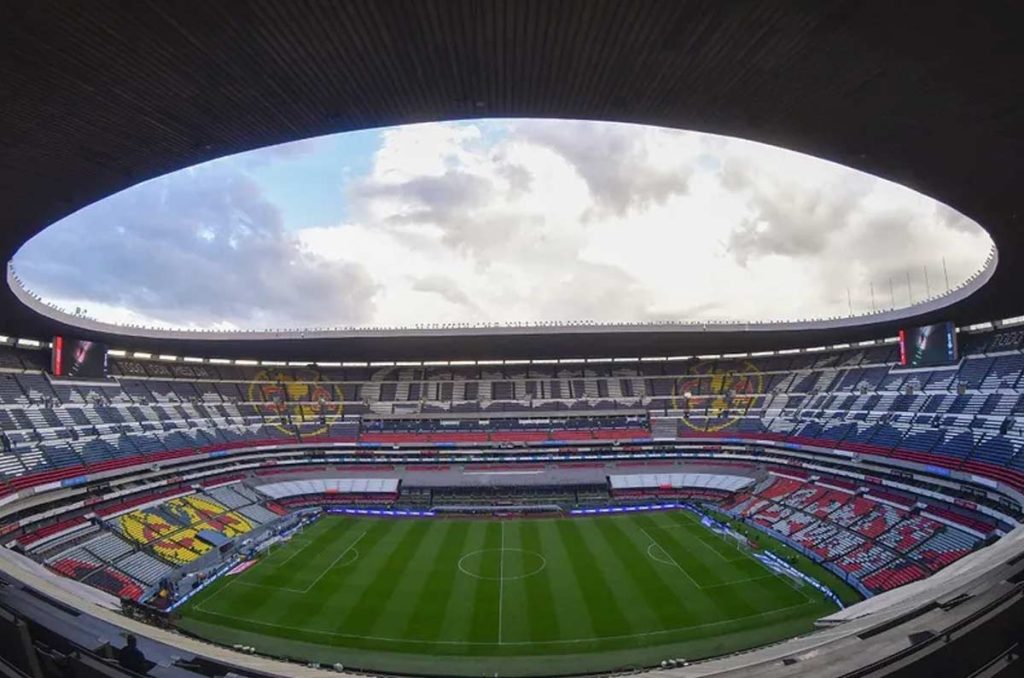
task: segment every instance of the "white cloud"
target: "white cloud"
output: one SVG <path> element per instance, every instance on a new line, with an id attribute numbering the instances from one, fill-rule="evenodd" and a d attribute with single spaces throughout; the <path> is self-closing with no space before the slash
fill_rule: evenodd
<path id="1" fill-rule="evenodd" d="M 595 123 L 530 121 L 503 123 L 500 137 L 488 144 L 477 126 L 438 124 L 412 126 L 387 136 L 370 175 L 353 195 L 365 217 L 356 223 L 302 231 L 303 243 L 346 261 L 380 261 L 368 268 L 383 291 L 374 315 L 378 324 L 530 320 L 775 319 L 845 315 L 852 300 L 856 311 L 871 309 L 871 284 L 875 284 L 875 306 L 888 306 L 888 278 L 898 275 L 911 271 L 923 297 L 922 266 L 929 267 L 934 292 L 939 288 L 943 255 L 954 285 L 977 269 L 989 248 L 987 234 L 948 215 L 951 210 L 907 189 L 822 161 L 758 144 L 685 132 Z M 422 281 L 437 275 L 462 291 L 458 301 L 422 298 Z"/>
<path id="2" fill-rule="evenodd" d="M 262 250 L 252 244 L 273 233 L 269 250 L 290 260 L 277 280 L 270 262 L 262 296 L 296 305 L 306 323 L 327 326 L 352 322 L 369 325 L 550 320 L 636 321 L 654 319 L 784 319 L 846 315 L 851 300 L 855 311 L 870 311 L 872 284 L 877 307 L 889 307 L 889 279 L 893 279 L 896 305 L 906 305 L 906 273 L 911 272 L 917 300 L 924 295 L 923 271 L 926 266 L 933 293 L 944 287 L 943 258 L 953 286 L 976 271 L 991 245 L 984 231 L 948 208 L 912 191 L 823 161 L 758 144 L 688 132 L 605 123 L 532 120 L 424 124 L 384 130 L 369 173 L 352 181 L 345 195 L 349 217 L 344 224 L 317 224 L 283 235 L 278 228 L 232 228 L 233 245 L 248 255 L 236 261 L 220 247 L 217 263 L 229 277 Z M 263 304 L 258 313 L 245 313 L 242 305 L 218 299 L 197 309 L 179 299 L 169 305 L 157 287 L 134 297 L 135 315 L 183 324 L 211 324 L 217 307 L 225 310 L 215 322 L 243 326 L 296 319 Z M 224 239 L 206 218 L 191 240 Z M 271 207 L 251 199 L 259 223 L 275 223 Z M 109 317 L 129 317 L 117 298 L 106 299 Z M 298 288 L 290 295 L 274 288 L 277 282 Z M 51 292 L 65 300 L 77 299 L 55 288 Z M 107 238 L 104 245 L 116 248 L 119 238 Z M 304 155 L 318 153 L 316 145 L 302 149 Z"/>

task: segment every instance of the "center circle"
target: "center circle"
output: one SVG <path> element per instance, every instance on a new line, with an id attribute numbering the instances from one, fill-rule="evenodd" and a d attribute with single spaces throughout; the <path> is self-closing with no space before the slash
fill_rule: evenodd
<path id="1" fill-rule="evenodd" d="M 523 579 L 537 574 L 546 567 L 546 559 L 535 551 L 513 548 L 493 548 L 473 551 L 462 556 L 458 562 L 458 569 L 465 574 L 478 579 L 497 581 L 505 581 Z"/>

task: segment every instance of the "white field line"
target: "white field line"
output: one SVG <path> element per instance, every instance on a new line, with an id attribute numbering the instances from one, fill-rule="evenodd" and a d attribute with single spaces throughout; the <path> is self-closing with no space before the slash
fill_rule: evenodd
<path id="1" fill-rule="evenodd" d="M 750 577 L 731 581 L 721 582 L 700 587 L 705 590 L 726 586 L 773 579 L 777 576 L 774 572 L 769 574 L 761 575 L 754 577 Z"/>
<path id="2" fill-rule="evenodd" d="M 758 618 L 811 605 L 817 603 L 798 588 L 796 589 L 807 599 L 803 602 L 757 613 L 715 622 L 683 626 L 646 632 L 567 639 L 531 641 L 505 641 L 501 639 L 501 611 L 503 603 L 503 587 L 499 591 L 499 642 L 456 640 L 426 640 L 363 635 L 283 625 L 249 619 L 245 621 L 253 625 L 330 637 L 389 642 L 403 644 L 492 646 L 497 644 L 515 646 L 538 645 L 563 645 L 602 641 L 652 637 L 684 631 L 717 627 L 748 619 Z M 270 589 L 307 593 L 313 585 L 304 590 L 247 583 L 234 578 L 228 584 L 218 590 L 208 599 L 194 608 L 204 614 L 229 620 L 236 620 L 237 616 L 210 611 L 203 606 L 234 583 Z M 640 528 L 654 546 L 658 547 L 686 577 L 700 589 L 711 588 L 780 576 L 774 573 L 764 576 L 701 587 L 644 528 Z M 365 530 L 351 545 L 342 552 L 317 580 L 321 578 L 349 551 L 366 535 Z M 504 523 L 502 523 L 501 559 L 499 567 L 499 586 L 503 586 Z"/>
<path id="3" fill-rule="evenodd" d="M 652 544 L 656 545 L 669 560 L 697 589 L 703 589 L 674 558 L 671 554 L 654 539 L 646 529 L 641 527 L 641 532 L 649 539 Z"/>
<path id="4" fill-rule="evenodd" d="M 350 551 L 354 548 L 359 541 L 366 535 L 368 531 L 364 530 L 345 550 L 340 553 L 330 565 L 308 586 L 301 592 L 307 593 Z"/>
<path id="5" fill-rule="evenodd" d="M 250 587 L 304 594 L 309 592 L 314 585 L 350 551 L 354 548 L 357 543 L 364 537 L 367 532 L 365 530 L 358 538 L 343 551 L 338 556 L 324 571 L 314 582 L 305 588 L 301 589 L 277 585 L 241 581 L 238 577 L 233 577 L 230 582 L 201 604 L 197 605 L 196 608 L 208 613 L 212 613 L 203 606 L 209 602 L 229 585 L 237 583 L 238 585 Z M 287 559 L 289 560 L 299 552 L 297 552 Z M 288 560 L 276 565 L 279 567 Z"/>
<path id="6" fill-rule="evenodd" d="M 810 602 L 803 602 L 767 611 L 720 621 L 631 634 L 600 636 L 586 638 L 528 641 L 504 641 L 502 645 L 510 646 L 575 644 L 607 640 L 615 640 L 650 637 L 684 631 L 721 626 L 748 619 L 752 619 L 807 606 Z M 247 619 L 246 623 L 254 625 L 331 637 L 425 645 L 460 645 L 495 646 L 495 642 L 456 640 L 424 640 L 362 635 L 289 626 Z M 236 616 L 202 610 L 205 614 L 230 620 L 237 620 Z"/>
<path id="7" fill-rule="evenodd" d="M 296 541 L 296 537 L 305 537 L 305 529 L 302 534 L 297 535 L 288 541 L 291 543 L 296 544 L 300 547 L 281 563 L 275 565 L 279 567 L 285 565 L 293 558 L 318 540 L 314 538 L 308 539 L 304 539 Z"/>
<path id="8" fill-rule="evenodd" d="M 779 578 L 803 596 L 806 601 L 814 602 L 812 598 L 804 591 L 802 586 L 798 586 L 791 578 L 781 573 L 769 569 L 770 575 L 729 582 L 724 582 L 699 588 L 712 588 L 729 584 L 734 584 L 770 578 Z M 725 558 L 699 536 L 697 536 L 697 541 L 707 548 L 713 551 L 726 562 L 731 563 L 746 560 L 751 560 L 764 567 L 762 563 L 734 545 L 724 541 L 727 545 L 741 555 L 739 557 L 730 559 Z M 668 525 L 656 524 L 657 528 L 661 530 L 695 528 L 706 533 L 708 529 L 701 525 L 693 523 L 674 523 Z M 660 544 L 655 543 L 667 556 L 669 555 Z"/>
<path id="9" fill-rule="evenodd" d="M 704 540 L 700 535 L 709 531 L 700 524 L 669 524 L 671 525 L 656 524 L 657 529 L 665 530 L 676 529 L 682 529 L 693 530 L 693 534 L 697 536 L 697 541 L 707 548 L 715 552 L 717 556 L 726 562 L 737 562 L 750 559 L 750 556 L 734 545 L 721 539 L 720 541 L 739 554 L 738 557 L 732 558 L 725 557 Z"/>
<path id="10" fill-rule="evenodd" d="M 641 530 L 651 542 L 651 546 L 656 546 L 664 555 L 669 561 L 660 561 L 666 564 L 671 564 L 681 571 L 698 589 L 703 590 L 718 588 L 725 586 L 764 580 L 775 578 L 781 576 L 774 572 L 769 572 L 768 574 L 705 585 L 699 585 L 661 544 L 656 541 L 643 527 Z M 804 597 L 808 602 L 813 602 L 804 592 L 797 589 Z M 655 557 L 649 553 L 650 557 L 654 560 L 659 561 L 660 559 Z M 735 562 L 735 560 L 727 560 L 723 558 L 726 562 Z M 742 559 L 750 559 L 747 555 Z M 714 549 L 710 549 L 720 556 Z M 711 547 L 705 544 L 707 548 Z"/>
<path id="11" fill-rule="evenodd" d="M 239 580 L 233 582 L 240 586 L 244 586 L 277 591 L 285 591 L 295 593 L 306 593 L 305 589 L 297 589 L 288 587 L 266 584 L 252 583 Z"/>
<path id="12" fill-rule="evenodd" d="M 504 579 L 503 575 L 504 555 L 505 533 L 505 521 L 500 521 L 501 531 L 501 547 L 499 553 L 499 600 L 498 623 L 498 645 L 502 644 L 502 631 L 503 609 L 503 585 Z"/>
<path id="13" fill-rule="evenodd" d="M 237 581 L 237 576 L 232 576 L 232 578 L 223 586 L 218 589 L 200 604 L 196 604 L 195 609 L 200 610 L 209 614 L 216 614 L 205 609 L 205 604 L 211 602 L 216 597 L 222 593 L 234 583 Z"/>

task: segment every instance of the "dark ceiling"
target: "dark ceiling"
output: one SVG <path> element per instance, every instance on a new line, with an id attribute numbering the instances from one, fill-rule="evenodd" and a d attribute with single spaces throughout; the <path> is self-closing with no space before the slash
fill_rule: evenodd
<path id="1" fill-rule="evenodd" d="M 1019 193 L 1024 170 L 1024 135 L 1021 122 L 1024 64 L 1018 2 L 807 1 L 803 2 L 588 0 L 353 0 L 337 1 L 35 0 L 0 3 L 0 254 L 6 260 L 34 233 L 82 206 L 148 178 L 226 154 L 319 134 L 417 121 L 494 116 L 594 118 L 664 125 L 744 137 L 795 149 L 889 178 L 947 203 L 987 227 L 1000 250 L 1000 266 L 989 285 L 945 314 L 962 323 L 1020 315 L 1024 310 L 1017 274 L 1022 253 Z M 453 341 L 443 338 L 307 342 L 186 342 L 97 335 L 120 347 L 195 355 L 359 359 L 628 355 L 787 347 L 874 337 L 892 332 L 892 325 L 853 330 L 725 336 L 660 333 L 559 338 L 542 335 Z M 0 296 L 0 333 L 41 338 L 58 331 L 76 333 L 24 308 L 5 287 Z"/>

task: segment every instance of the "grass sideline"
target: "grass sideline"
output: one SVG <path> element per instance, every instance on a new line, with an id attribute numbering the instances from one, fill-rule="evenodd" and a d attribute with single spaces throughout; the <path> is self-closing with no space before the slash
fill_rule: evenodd
<path id="1" fill-rule="evenodd" d="M 727 525 L 732 529 L 755 541 L 763 550 L 767 550 L 784 559 L 801 572 L 810 576 L 833 591 L 845 606 L 850 606 L 864 599 L 863 595 L 836 575 L 805 555 L 762 531 L 750 526 L 733 516 L 709 507 L 702 507 L 710 516 Z"/>
<path id="2" fill-rule="evenodd" d="M 225 576 L 189 601 L 181 610 L 180 629 L 215 642 L 251 645 L 263 654 L 385 672 L 439 675 L 552 675 L 629 669 L 656 664 L 669 657 L 702 658 L 763 645 L 812 630 L 814 620 L 836 609 L 818 591 L 774 574 L 740 548 L 703 527 L 691 512 L 674 511 L 580 518 L 505 520 L 372 519 L 326 516 L 238 576 Z M 835 590 L 845 602 L 850 592 Z"/>

